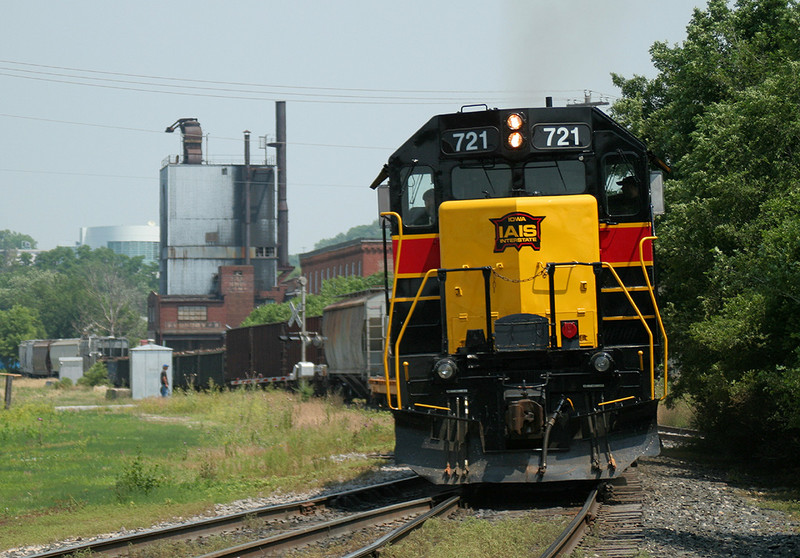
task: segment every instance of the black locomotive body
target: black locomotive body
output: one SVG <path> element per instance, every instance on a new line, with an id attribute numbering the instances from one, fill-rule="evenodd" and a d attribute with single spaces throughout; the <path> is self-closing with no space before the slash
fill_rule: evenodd
<path id="1" fill-rule="evenodd" d="M 658 312 L 653 273 L 653 205 L 659 206 L 659 191 L 651 196 L 651 176 L 646 145 L 598 109 L 585 107 L 466 111 L 434 117 L 394 153 L 373 187 L 388 178 L 388 187 L 381 185 L 383 216 L 391 221 L 394 275 L 384 359 L 387 402 L 393 410 L 396 427 L 396 459 L 435 483 L 546 482 L 612 478 L 641 456 L 659 452 L 657 429 L 656 368 L 665 352 L 666 340 Z"/>

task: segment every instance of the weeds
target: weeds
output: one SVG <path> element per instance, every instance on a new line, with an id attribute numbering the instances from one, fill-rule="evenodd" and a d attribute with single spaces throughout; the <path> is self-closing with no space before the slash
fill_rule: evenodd
<path id="1" fill-rule="evenodd" d="M 0 551 L 10 547 L 117 530 L 123 524 L 126 528 L 145 527 L 173 516 L 201 514 L 213 504 L 270 494 L 274 491 L 304 490 L 364 474 L 374 463 L 362 457 L 335 461 L 327 456 L 390 451 L 393 441 L 390 415 L 342 406 L 340 402 L 314 398 L 303 402 L 301 395 L 279 390 L 176 392 L 169 398 L 150 398 L 133 402 L 133 407 L 108 407 L 76 413 L 55 412 L 54 407 L 62 401 L 92 394 L 83 388 L 66 390 L 42 387 L 27 393 L 25 401 L 0 414 L 0 435 L 4 466 L 0 470 L 0 519 Z"/>
<path id="2" fill-rule="evenodd" d="M 119 501 L 126 501 L 131 495 L 138 494 L 147 494 L 165 483 L 165 479 L 158 466 L 146 463 L 139 449 L 134 459 L 133 457 L 117 478 L 114 487 L 114 491 Z"/>

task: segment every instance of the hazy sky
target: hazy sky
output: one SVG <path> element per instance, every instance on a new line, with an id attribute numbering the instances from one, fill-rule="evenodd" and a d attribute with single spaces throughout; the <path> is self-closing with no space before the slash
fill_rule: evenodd
<path id="1" fill-rule="evenodd" d="M 165 157 L 181 153 L 180 133 L 166 134 L 163 130 L 180 117 L 197 117 L 208 139 L 203 148 L 213 162 L 241 162 L 244 130 L 251 130 L 253 161 L 264 160 L 256 138 L 275 134 L 275 100 L 287 101 L 289 253 L 311 250 L 316 242 L 377 218 L 375 195 L 368 187 L 394 149 L 434 114 L 457 111 L 464 104 L 485 103 L 492 107 L 543 106 L 545 96 L 552 96 L 557 106 L 583 97 L 585 89 L 613 101 L 620 92 L 611 85 L 610 74 L 655 76 L 648 51 L 654 41 L 681 42 L 694 7 L 705 8 L 705 0 L 523 0 L 285 1 L 154 1 L 30 0 L 4 3 L 0 37 L 0 227 L 31 235 L 43 249 L 77 241 L 80 227 L 158 223 L 158 172 Z"/>

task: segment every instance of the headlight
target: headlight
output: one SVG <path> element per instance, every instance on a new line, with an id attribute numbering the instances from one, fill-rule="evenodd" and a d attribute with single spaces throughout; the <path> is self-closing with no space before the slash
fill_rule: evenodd
<path id="1" fill-rule="evenodd" d="M 524 142 L 524 138 L 520 132 L 512 132 L 507 139 L 507 143 L 509 147 L 513 149 L 517 149 L 522 146 Z"/>
<path id="2" fill-rule="evenodd" d="M 435 364 L 434 369 L 435 373 L 443 380 L 448 380 L 452 378 L 457 371 L 457 366 L 455 362 L 451 359 L 442 359 Z"/>
<path id="3" fill-rule="evenodd" d="M 613 362 L 611 356 L 607 353 L 603 352 L 599 352 L 591 356 L 590 362 L 591 366 L 598 372 L 605 372 L 609 370 L 612 366 Z"/>
<path id="4" fill-rule="evenodd" d="M 516 113 L 512 113 L 508 115 L 506 121 L 506 125 L 508 129 L 514 131 L 519 130 L 523 126 L 524 122 L 523 118 L 520 114 Z"/>

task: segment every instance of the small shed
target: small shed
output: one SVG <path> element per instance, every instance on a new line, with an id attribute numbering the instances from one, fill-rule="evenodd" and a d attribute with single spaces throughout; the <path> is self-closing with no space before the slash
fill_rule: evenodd
<path id="1" fill-rule="evenodd" d="M 172 393 L 173 381 L 172 355 L 173 349 L 153 344 L 149 344 L 130 349 L 130 380 L 131 396 L 134 400 L 154 396 L 160 396 L 160 375 L 163 365 L 168 365 L 169 392 Z"/>
<path id="2" fill-rule="evenodd" d="M 72 380 L 75 384 L 83 375 L 83 360 L 81 356 L 69 357 L 65 357 L 63 356 L 58 358 L 59 364 L 59 379 L 68 378 Z"/>

